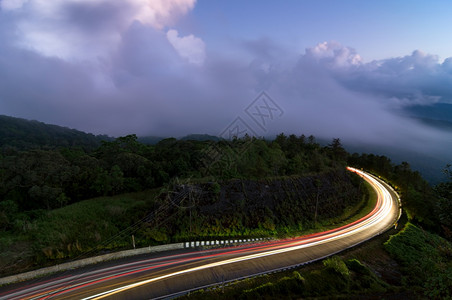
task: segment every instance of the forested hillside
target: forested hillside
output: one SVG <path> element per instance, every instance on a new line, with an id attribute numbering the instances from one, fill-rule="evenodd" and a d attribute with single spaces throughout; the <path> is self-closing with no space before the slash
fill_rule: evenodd
<path id="1" fill-rule="evenodd" d="M 4 149 L 0 158 L 1 182 L 0 194 L 6 217 L 2 223 L 4 228 L 8 223 L 12 212 L 42 209 L 49 210 L 97 196 L 108 196 L 163 186 L 172 178 L 197 178 L 212 177 L 221 180 L 235 178 L 265 178 L 269 176 L 299 175 L 318 172 L 345 166 L 345 157 L 341 146 L 322 147 L 314 141 L 313 136 L 307 142 L 303 136 L 299 138 L 295 136 L 286 137 L 282 135 L 272 142 L 254 138 L 243 140 L 213 142 L 209 141 L 177 140 L 172 138 L 163 140 L 154 146 L 139 143 L 135 134 L 110 141 L 101 141 L 102 145 L 93 151 L 86 151 L 80 148 L 60 147 L 49 150 L 38 149 L 24 150 Z M 343 156 L 341 161 L 334 160 L 337 155 Z M 217 155 L 212 159 L 213 151 Z"/>
<path id="2" fill-rule="evenodd" d="M 344 210 L 362 201 L 365 191 L 357 178 L 345 171 L 346 153 L 337 139 L 328 147 L 320 147 L 313 136 L 309 137 L 281 134 L 273 141 L 247 137 L 230 141 L 205 141 L 166 139 L 153 146 L 140 143 L 134 134 L 109 141 L 102 141 L 99 147 L 89 152 L 79 147 L 60 147 L 24 150 L 4 149 L 0 159 L 0 227 L 2 231 L 2 252 L 20 252 L 21 246 L 27 245 L 27 263 L 69 257 L 94 249 L 120 248 L 129 244 L 129 234 L 112 241 L 108 238 L 127 228 L 137 220 L 146 219 L 136 230 L 138 244 L 146 245 L 206 236 L 266 236 L 295 233 L 342 214 Z M 10 266 L 18 264 L 7 254 L 2 261 Z M 119 195 L 106 206 L 95 205 L 115 195 Z M 131 192 L 141 192 L 140 200 L 134 200 L 135 196 L 120 196 Z M 89 228 L 92 234 L 80 234 Z M 191 196 L 187 195 L 189 186 Z M 85 216 L 91 216 L 84 222 Z"/>
<path id="3" fill-rule="evenodd" d="M 20 150 L 24 150 L 40 148 L 48 149 L 58 147 L 80 147 L 86 150 L 97 148 L 102 140 L 112 140 L 107 135 L 97 136 L 92 134 L 88 134 L 77 130 L 59 126 L 51 125 L 36 121 L 31 121 L 23 119 L 0 115 L 0 148 L 12 148 Z"/>

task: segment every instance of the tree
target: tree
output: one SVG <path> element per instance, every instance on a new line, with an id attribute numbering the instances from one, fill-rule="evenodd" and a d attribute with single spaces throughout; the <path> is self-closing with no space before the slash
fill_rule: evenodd
<path id="1" fill-rule="evenodd" d="M 0 229 L 6 229 L 11 226 L 14 219 L 14 215 L 18 212 L 18 207 L 17 203 L 11 200 L 5 200 L 0 202 Z"/>
<path id="2" fill-rule="evenodd" d="M 294 157 L 295 155 L 301 151 L 301 147 L 300 140 L 293 134 L 291 134 L 287 140 L 286 144 L 286 148 L 285 150 L 286 154 L 289 159 Z"/>
<path id="3" fill-rule="evenodd" d="M 117 194 L 123 191 L 124 187 L 124 178 L 123 173 L 118 165 L 114 165 L 111 169 L 110 174 L 110 180 L 111 190 L 113 194 Z"/>
<path id="4" fill-rule="evenodd" d="M 345 162 L 347 158 L 348 154 L 344 148 L 343 147 L 339 138 L 334 138 L 332 141 L 332 142 L 328 147 L 330 151 L 332 159 L 338 162 Z"/>
<path id="5" fill-rule="evenodd" d="M 447 165 L 445 169 L 444 168 L 444 172 L 448 177 L 448 182 L 443 182 L 439 184 L 434 188 L 439 198 L 438 205 L 437 203 L 439 214 L 439 218 L 444 232 L 446 236 L 449 240 L 452 240 L 452 174 L 451 165 Z"/>
<path id="6" fill-rule="evenodd" d="M 277 135 L 274 141 L 275 143 L 279 144 L 279 145 L 283 151 L 286 149 L 286 144 L 287 138 L 285 134 L 283 133 L 281 133 Z"/>

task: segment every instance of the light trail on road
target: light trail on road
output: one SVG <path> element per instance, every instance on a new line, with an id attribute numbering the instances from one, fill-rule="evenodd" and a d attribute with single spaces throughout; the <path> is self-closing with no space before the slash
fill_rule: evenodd
<path id="1" fill-rule="evenodd" d="M 131 298 L 139 298 L 143 295 L 151 295 L 147 298 L 160 297 L 191 289 L 214 284 L 219 282 L 217 273 L 225 272 L 229 268 L 233 267 L 236 274 L 244 274 L 234 278 L 244 277 L 271 270 L 290 265 L 305 263 L 322 258 L 358 244 L 390 228 L 400 215 L 398 197 L 394 191 L 390 192 L 387 185 L 377 178 L 360 170 L 348 167 L 348 170 L 356 173 L 369 183 L 377 193 L 377 202 L 375 207 L 369 214 L 349 224 L 327 231 L 289 239 L 233 247 L 191 252 L 141 260 L 134 262 L 92 271 L 77 275 L 63 277 L 32 286 L 28 286 L 0 295 L 0 299 L 102 299 L 107 297 L 116 299 Z M 171 281 L 172 286 L 180 281 L 181 288 L 174 287 L 168 288 L 166 283 Z M 193 287 L 182 282 L 189 279 L 191 285 L 195 281 L 199 281 Z M 159 294 L 158 287 L 168 289 Z M 250 266 L 249 270 L 244 267 L 248 262 Z M 234 279 L 233 273 L 228 280 Z"/>

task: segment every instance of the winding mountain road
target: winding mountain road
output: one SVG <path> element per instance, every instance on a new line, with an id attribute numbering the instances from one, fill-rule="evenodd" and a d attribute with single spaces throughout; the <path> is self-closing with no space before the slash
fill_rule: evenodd
<path id="1" fill-rule="evenodd" d="M 36 280 L 16 286 L 7 287 L 7 291 L 0 291 L 0 299 L 145 299 L 162 298 L 186 292 L 190 290 L 226 282 L 241 278 L 252 276 L 303 264 L 329 256 L 361 243 L 391 228 L 398 220 L 401 210 L 398 195 L 383 181 L 365 172 L 349 167 L 349 171 L 357 173 L 373 187 L 377 194 L 377 203 L 372 212 L 358 220 L 344 226 L 327 231 L 289 239 L 251 244 L 225 248 L 205 250 L 186 250 L 137 258 L 120 263 L 102 265 L 61 275 L 56 275 L 51 278 Z"/>

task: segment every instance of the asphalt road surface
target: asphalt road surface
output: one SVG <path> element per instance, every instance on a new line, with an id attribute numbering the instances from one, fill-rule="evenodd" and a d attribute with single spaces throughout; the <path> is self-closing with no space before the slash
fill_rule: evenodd
<path id="1" fill-rule="evenodd" d="M 377 204 L 371 213 L 356 221 L 344 226 L 324 232 L 288 239 L 250 244 L 233 247 L 204 250 L 187 249 L 187 250 L 136 257 L 130 259 L 102 264 L 78 270 L 5 287 L 0 290 L 0 299 L 144 299 L 165 298 L 199 288 L 222 283 L 237 279 L 303 264 L 326 257 L 361 243 L 385 231 L 393 226 L 400 216 L 400 206 L 397 194 L 385 183 L 372 175 L 353 168 L 348 168 L 351 172 L 356 172 L 374 188 L 378 196 Z"/>

